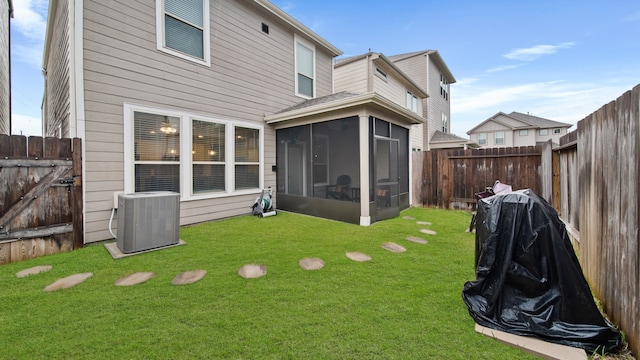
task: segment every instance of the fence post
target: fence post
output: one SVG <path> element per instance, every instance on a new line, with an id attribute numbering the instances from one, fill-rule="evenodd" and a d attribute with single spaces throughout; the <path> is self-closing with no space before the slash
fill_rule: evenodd
<path id="1" fill-rule="evenodd" d="M 82 142 L 80 138 L 74 138 L 73 141 L 72 164 L 72 169 L 73 185 L 71 189 L 71 198 L 73 230 L 73 249 L 83 248 L 84 243 L 83 218 L 83 189 L 82 166 Z"/>

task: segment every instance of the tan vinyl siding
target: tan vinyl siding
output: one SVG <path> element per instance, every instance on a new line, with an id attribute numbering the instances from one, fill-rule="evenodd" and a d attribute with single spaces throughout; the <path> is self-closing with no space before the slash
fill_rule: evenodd
<path id="1" fill-rule="evenodd" d="M 69 137 L 70 113 L 71 109 L 70 88 L 70 65 L 69 16 L 69 1 L 57 1 L 52 3 L 56 5 L 53 19 L 49 19 L 53 24 L 46 61 L 46 74 L 45 87 L 46 107 L 44 110 L 44 135 L 56 137 L 60 135 L 63 137 Z"/>
<path id="2" fill-rule="evenodd" d="M 87 243 L 111 238 L 108 227 L 114 191 L 122 191 L 128 179 L 124 179 L 124 103 L 200 115 L 204 117 L 262 125 L 264 115 L 274 113 L 301 101 L 294 93 L 294 31 L 273 15 L 265 12 L 251 1 L 211 1 L 210 22 L 211 68 L 159 51 L 156 46 L 155 1 L 108 2 L 84 0 L 84 88 L 86 155 L 85 177 L 86 205 L 85 228 Z M 195 223 L 224 217 L 247 214 L 257 195 L 251 194 L 203 200 L 182 201 L 181 206 L 181 225 Z M 332 89 L 331 73 L 332 61 L 331 55 L 316 44 L 316 86 L 317 96 L 329 95 Z M 270 168 L 275 162 L 275 130 L 264 126 L 264 185 L 275 187 L 275 175 Z M 270 26 L 270 34 L 264 34 L 260 29 L 263 22 Z"/>
<path id="3" fill-rule="evenodd" d="M 368 85 L 368 62 L 366 58 L 361 59 L 347 64 L 337 66 L 334 72 L 335 92 L 347 91 L 357 93 L 365 93 L 369 92 Z"/>
<path id="4" fill-rule="evenodd" d="M 0 134 L 10 134 L 10 130 L 9 126 L 10 122 L 10 92 L 9 53 L 9 5 L 7 0 L 0 0 Z"/>
<path id="5" fill-rule="evenodd" d="M 451 86 L 449 86 L 449 95 L 447 100 L 440 94 L 440 82 L 441 72 L 438 67 L 430 57 L 429 59 L 428 65 L 429 67 L 428 71 L 429 77 L 428 89 L 429 99 L 429 109 L 428 118 L 430 123 L 428 137 L 429 141 L 431 139 L 436 130 L 442 131 L 442 113 L 445 113 L 448 117 L 450 122 L 452 121 L 450 113 Z"/>

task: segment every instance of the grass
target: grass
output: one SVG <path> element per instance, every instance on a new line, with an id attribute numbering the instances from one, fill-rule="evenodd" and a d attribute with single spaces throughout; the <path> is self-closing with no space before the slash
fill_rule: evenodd
<path id="1" fill-rule="evenodd" d="M 222 359 L 531 359 L 535 357 L 474 332 L 474 324 L 461 298 L 463 283 L 473 279 L 474 235 L 465 232 L 470 218 L 468 213 L 433 209 L 408 209 L 401 215 L 415 217 L 415 222 L 401 217 L 363 227 L 283 212 L 265 219 L 247 216 L 181 228 L 181 236 L 186 245 L 117 260 L 113 260 L 101 243 L 72 252 L 54 255 L 0 267 L 0 337 L 4 345 L 0 355 L 1 359 Z M 93 272 L 93 277 L 72 288 L 50 293 L 43 292 L 44 287 L 58 279 L 78 272 Z M 115 287 L 114 282 L 125 275 L 139 271 L 152 271 L 157 275 L 148 282 L 130 287 Z M 208 275 L 192 285 L 174 286 L 170 282 L 177 273 L 204 268 Z M 265 264 L 269 271 L 264 278 L 246 280 L 237 275 L 238 268 L 249 263 Z M 325 268 L 314 271 L 304 271 L 297 264 L 303 257 L 319 257 L 326 262 Z M 14 274 L 20 270 L 44 264 L 53 265 L 52 271 L 19 279 Z M 353 262 L 344 255 L 349 251 L 359 251 L 372 256 L 371 262 Z M 407 248 L 406 253 L 392 253 L 380 248 L 384 242 L 395 242 Z M 433 222 L 429 228 L 438 232 L 435 236 L 421 234 L 419 220 Z M 420 236 L 430 241 L 425 246 L 405 241 L 406 236 Z"/>

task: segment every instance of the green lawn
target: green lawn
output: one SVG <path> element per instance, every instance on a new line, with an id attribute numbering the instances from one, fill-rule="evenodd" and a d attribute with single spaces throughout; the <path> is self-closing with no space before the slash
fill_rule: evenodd
<path id="1" fill-rule="evenodd" d="M 0 267 L 0 338 L 3 344 L 0 354 L 2 359 L 314 359 L 530 359 L 535 357 L 474 332 L 474 324 L 461 298 L 463 283 L 473 279 L 474 235 L 464 232 L 471 217 L 468 213 L 433 209 L 408 209 L 398 218 L 363 227 L 283 212 L 274 217 L 262 218 L 248 216 L 181 228 L 181 237 L 186 245 L 114 260 L 101 243 L 78 250 Z M 58 279 L 79 272 L 93 272 L 93 277 L 75 287 L 55 292 L 43 292 L 44 287 Z M 129 287 L 116 287 L 113 282 L 126 275 L 137 271 L 154 272 L 157 276 L 145 283 Z M 180 272 L 203 269 L 209 273 L 201 280 L 191 285 L 173 286 L 170 281 Z M 239 268 L 248 263 L 265 264 L 269 269 L 266 277 L 246 280 L 237 275 Z M 319 257 L 325 261 L 325 267 L 315 271 L 303 271 L 297 264 L 303 257 Z M 20 279 L 16 278 L 16 272 L 37 265 L 53 265 L 52 271 Z M 360 251 L 373 257 L 369 262 L 355 262 L 345 257 L 347 251 Z M 407 248 L 406 253 L 392 253 L 380 247 L 384 242 L 394 242 Z M 430 221 L 437 235 L 422 235 L 417 221 Z M 408 235 L 428 239 L 428 245 L 417 244 L 404 240 Z"/>

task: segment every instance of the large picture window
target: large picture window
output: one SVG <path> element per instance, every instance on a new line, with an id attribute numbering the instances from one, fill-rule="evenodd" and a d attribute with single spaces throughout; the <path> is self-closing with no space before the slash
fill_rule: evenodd
<path id="1" fill-rule="evenodd" d="M 296 38 L 295 45 L 295 58 L 296 70 L 296 94 L 304 97 L 311 98 L 315 96 L 315 48 L 310 44 L 301 40 Z"/>
<path id="2" fill-rule="evenodd" d="M 163 51 L 168 52 L 180 57 L 207 65 L 210 65 L 209 53 L 209 32 L 208 28 L 209 20 L 208 12 L 209 6 L 209 0 L 156 0 L 157 12 L 157 30 L 158 48 Z"/>
<path id="3" fill-rule="evenodd" d="M 125 192 L 173 191 L 181 193 L 182 200 L 209 198 L 241 194 L 252 194 L 258 192 L 263 184 L 263 128 L 259 125 L 240 121 L 224 120 L 195 115 L 186 112 L 156 109 L 134 105 L 124 104 L 125 140 Z"/>

